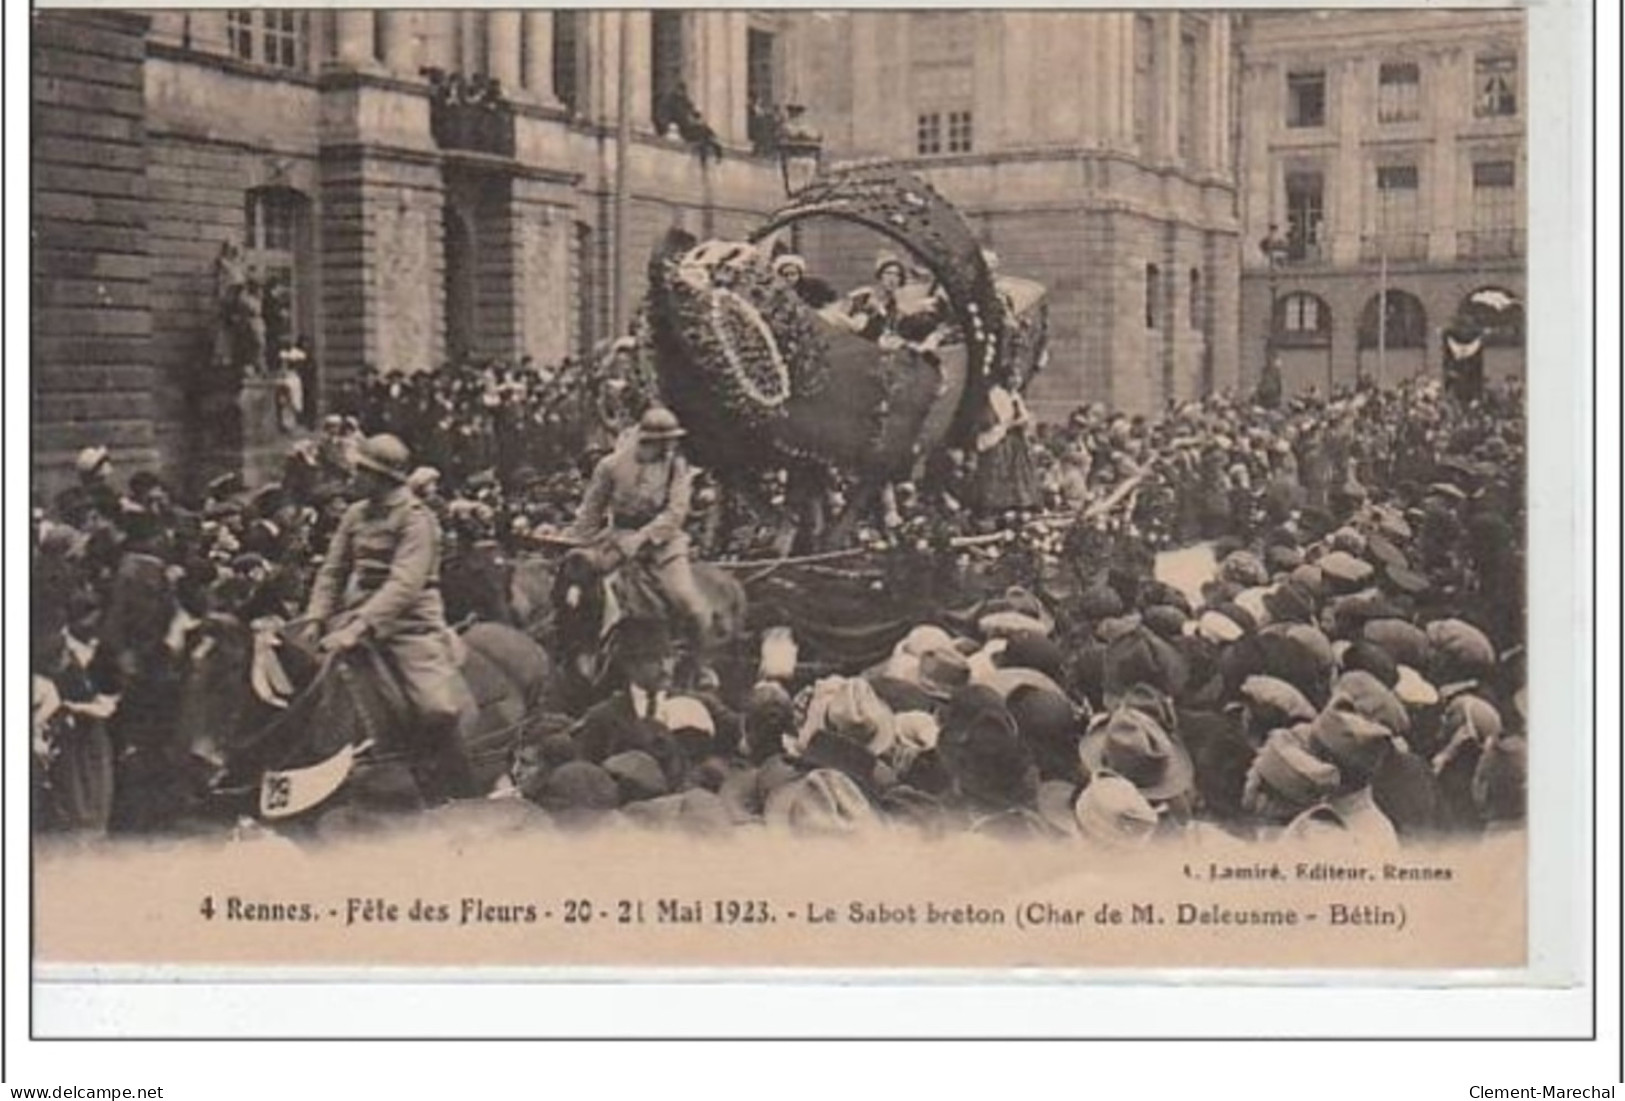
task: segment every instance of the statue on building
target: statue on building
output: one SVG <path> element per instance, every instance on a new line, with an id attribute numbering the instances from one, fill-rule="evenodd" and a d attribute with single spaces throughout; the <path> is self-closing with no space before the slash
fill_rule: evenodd
<path id="1" fill-rule="evenodd" d="M 214 267 L 216 323 L 213 361 L 233 383 L 227 389 L 236 389 L 245 371 L 265 371 L 266 330 L 260 284 L 250 273 L 239 245 L 229 240 L 223 242 Z"/>

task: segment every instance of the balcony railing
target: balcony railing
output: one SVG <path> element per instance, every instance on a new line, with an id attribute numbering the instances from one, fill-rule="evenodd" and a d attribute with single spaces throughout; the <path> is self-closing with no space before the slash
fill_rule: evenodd
<path id="1" fill-rule="evenodd" d="M 1284 253 L 1284 261 L 1289 264 L 1314 264 L 1321 263 L 1324 259 L 1323 245 L 1318 241 L 1308 241 L 1289 238 Z"/>
<path id="2" fill-rule="evenodd" d="M 1524 230 L 1512 228 L 1499 228 L 1462 231 L 1457 234 L 1457 254 L 1460 259 L 1499 259 L 1521 257 L 1525 252 Z"/>
<path id="3" fill-rule="evenodd" d="M 1419 232 L 1389 233 L 1363 235 L 1361 241 L 1361 258 L 1367 262 L 1380 262 L 1385 256 L 1389 262 L 1419 261 L 1427 259 L 1428 250 L 1427 234 Z"/>
<path id="4" fill-rule="evenodd" d="M 483 153 L 503 157 L 513 157 L 515 153 L 515 128 L 514 113 L 498 82 L 480 77 L 470 78 L 436 69 L 424 69 L 430 84 L 430 127 L 436 144 L 442 149 Z"/>

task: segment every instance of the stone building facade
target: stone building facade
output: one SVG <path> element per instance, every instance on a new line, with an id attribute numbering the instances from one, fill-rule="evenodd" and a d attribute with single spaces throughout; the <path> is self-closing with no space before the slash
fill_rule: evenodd
<path id="1" fill-rule="evenodd" d="M 1238 382 L 1239 259 L 1234 126 L 1234 16 L 1217 12 L 939 10 L 800 13 L 792 81 L 825 139 L 827 164 L 882 157 L 921 173 L 968 217 L 1005 272 L 1046 283 L 1051 295 L 1052 362 L 1030 390 L 1036 412 L 1051 420 L 1092 399 L 1140 413 Z M 813 268 L 843 287 L 865 282 L 881 239 L 870 233 L 808 226 L 802 240 Z"/>
<path id="2" fill-rule="evenodd" d="M 35 454 L 42 485 L 57 483 L 78 446 L 106 442 L 125 466 L 153 466 L 184 482 L 231 462 L 230 451 L 204 444 L 227 403 L 249 437 L 264 428 L 264 403 L 216 386 L 216 262 L 226 241 L 242 246 L 248 269 L 281 284 L 289 339 L 302 339 L 316 367 L 316 404 L 365 367 L 425 371 L 459 355 L 554 362 L 623 330 L 642 291 L 647 253 L 670 225 L 704 235 L 744 235 L 785 198 L 777 162 L 750 151 L 749 98 L 775 96 L 794 44 L 784 15 L 746 12 L 171 9 L 140 13 L 41 11 L 34 26 Z M 435 101 L 430 71 L 500 81 L 506 105 L 498 122 L 463 125 Z M 717 134 L 723 156 L 711 159 L 654 125 L 655 102 L 678 83 Z M 626 131 L 620 131 L 624 71 Z"/>
<path id="3" fill-rule="evenodd" d="M 1326 389 L 1365 377 L 1389 381 L 1440 368 L 1443 331 L 1465 310 L 1487 331 L 1486 372 L 1496 378 L 1522 374 L 1525 277 L 1527 57 L 1524 14 L 1516 10 L 1405 10 L 1246 14 L 1239 29 L 1241 76 L 1243 379 L 1254 381 L 1273 345 L 1290 390 Z M 1273 272 L 1263 241 L 1275 241 Z"/>

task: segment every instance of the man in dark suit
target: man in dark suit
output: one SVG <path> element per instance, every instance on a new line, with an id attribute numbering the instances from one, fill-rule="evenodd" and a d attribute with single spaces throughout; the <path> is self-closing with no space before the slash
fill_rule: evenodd
<path id="1" fill-rule="evenodd" d="M 661 620 L 641 617 L 624 620 L 614 630 L 611 642 L 614 666 L 623 683 L 611 696 L 590 708 L 572 731 L 581 759 L 597 764 L 621 752 L 640 750 L 652 754 L 670 779 L 681 766 L 669 732 L 658 716 L 672 679 L 676 661 L 667 629 Z"/>

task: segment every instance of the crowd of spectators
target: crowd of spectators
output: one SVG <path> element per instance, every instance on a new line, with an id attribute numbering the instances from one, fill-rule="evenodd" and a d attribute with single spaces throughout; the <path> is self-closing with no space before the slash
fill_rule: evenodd
<path id="1" fill-rule="evenodd" d="M 952 452 L 922 471 L 859 533 L 871 561 L 926 556 L 984 584 L 940 596 L 943 615 L 922 615 L 881 664 L 835 672 L 796 664 L 792 626 L 749 694 L 724 699 L 715 681 L 669 684 L 666 646 L 653 626 L 620 656 L 625 686 L 670 702 L 659 720 L 620 722 L 607 710 L 567 717 L 529 738 L 504 789 L 543 818 L 568 823 L 609 818 L 708 831 L 762 822 L 815 833 L 907 826 L 1092 839 L 1116 845 L 1215 830 L 1239 836 L 1327 833 L 1384 845 L 1518 822 L 1522 814 L 1524 592 L 1523 395 L 1502 389 L 1464 406 L 1427 380 L 1262 405 L 1223 394 L 1176 404 L 1154 419 L 1087 405 L 1063 423 L 1032 428 L 1029 442 L 1043 498 L 1037 508 L 997 515 L 977 506 L 971 460 Z M 109 594 L 120 571 L 155 564 L 188 616 L 293 617 L 346 497 L 350 447 L 364 434 L 387 430 L 410 442 L 420 467 L 412 484 L 441 515 L 451 556 L 481 542 L 520 555 L 573 514 L 589 466 L 641 412 L 649 391 L 631 348 L 617 344 L 587 363 L 467 366 L 414 376 L 371 374 L 342 396 L 316 436 L 291 450 L 281 481 L 250 491 L 228 476 L 185 503 L 150 471 L 120 479 L 104 448 L 80 455 L 77 484 L 34 512 L 35 747 L 39 778 L 70 825 L 89 814 L 52 775 L 85 766 L 82 731 L 99 728 L 139 668 L 105 661 Z M 720 524 L 715 484 L 705 486 L 693 522 L 701 555 L 759 555 L 749 523 Z M 1198 546 L 1212 559 L 1199 588 L 1158 576 L 1159 554 Z M 761 498 L 768 510 L 783 502 L 770 475 Z M 948 615 L 974 594 L 974 615 Z"/>

